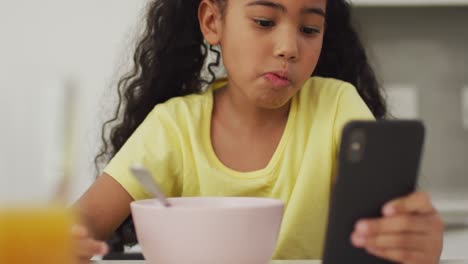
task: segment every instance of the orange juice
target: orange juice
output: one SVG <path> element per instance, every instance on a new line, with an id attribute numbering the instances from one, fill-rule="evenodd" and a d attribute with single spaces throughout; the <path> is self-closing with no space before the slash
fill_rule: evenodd
<path id="1" fill-rule="evenodd" d="M 0 208 L 0 264 L 69 264 L 73 263 L 73 251 L 72 240 L 70 234 L 70 230 L 74 220 L 74 216 L 71 210 L 61 207 L 46 207 L 42 208 Z"/>

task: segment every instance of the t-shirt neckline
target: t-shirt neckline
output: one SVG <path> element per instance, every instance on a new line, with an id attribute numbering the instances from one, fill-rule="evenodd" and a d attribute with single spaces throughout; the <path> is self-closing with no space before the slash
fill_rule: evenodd
<path id="1" fill-rule="evenodd" d="M 230 168 L 220 161 L 215 152 L 211 140 L 211 130 L 212 116 L 214 101 L 213 91 L 223 86 L 227 83 L 227 79 L 221 79 L 209 86 L 206 92 L 208 93 L 207 100 L 204 109 L 204 111 L 207 117 L 207 122 L 204 122 L 203 130 L 204 142 L 208 160 L 213 165 L 220 170 L 231 176 L 241 178 L 250 178 L 248 179 L 272 176 L 272 171 L 278 163 L 285 149 L 291 133 L 291 129 L 294 127 L 295 117 L 297 110 L 297 96 L 294 96 L 291 100 L 291 105 L 289 110 L 287 122 L 279 143 L 270 160 L 264 168 L 257 170 L 246 172 L 241 172 Z"/>

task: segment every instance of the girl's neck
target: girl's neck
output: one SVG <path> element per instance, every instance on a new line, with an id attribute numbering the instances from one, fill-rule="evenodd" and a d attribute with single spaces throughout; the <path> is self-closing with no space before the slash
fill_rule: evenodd
<path id="1" fill-rule="evenodd" d="M 227 86 L 214 91 L 213 99 L 214 97 L 214 105 L 213 114 L 225 122 L 229 122 L 231 126 L 244 128 L 248 130 L 265 129 L 272 127 L 284 126 L 288 118 L 290 106 L 290 102 L 282 107 L 275 109 L 268 109 L 260 107 L 250 103 L 240 94 L 230 90 Z"/>

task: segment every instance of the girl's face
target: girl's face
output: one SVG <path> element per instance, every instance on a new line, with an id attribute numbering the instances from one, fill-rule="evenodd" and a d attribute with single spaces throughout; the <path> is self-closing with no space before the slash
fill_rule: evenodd
<path id="1" fill-rule="evenodd" d="M 219 25 L 219 43 L 221 47 L 225 67 L 229 77 L 229 86 L 240 95 L 257 106 L 263 108 L 274 109 L 285 105 L 303 85 L 313 72 L 317 64 L 322 46 L 325 27 L 325 20 L 326 0 L 229 0 L 222 21 Z"/>

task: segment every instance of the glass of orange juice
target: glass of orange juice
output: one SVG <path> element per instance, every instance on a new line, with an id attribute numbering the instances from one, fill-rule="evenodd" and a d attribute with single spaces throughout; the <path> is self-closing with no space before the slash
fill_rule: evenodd
<path id="1" fill-rule="evenodd" d="M 34 174 L 28 177 L 16 175 L 0 175 L 0 264 L 74 264 L 72 240 L 70 232 L 75 219 L 75 214 L 66 204 L 59 193 L 65 191 L 64 187 L 59 184 L 60 180 L 44 179 Z"/>

